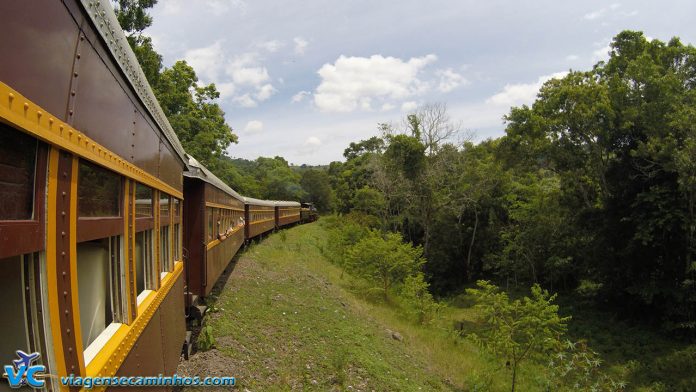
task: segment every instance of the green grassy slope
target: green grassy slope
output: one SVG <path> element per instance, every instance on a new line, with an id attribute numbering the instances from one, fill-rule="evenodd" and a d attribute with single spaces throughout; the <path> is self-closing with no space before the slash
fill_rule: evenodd
<path id="1" fill-rule="evenodd" d="M 241 255 L 205 323 L 212 326 L 216 343 L 214 349 L 198 353 L 180 367 L 179 375 L 229 375 L 237 377 L 239 390 L 357 390 L 372 391 L 421 390 L 461 390 L 477 374 L 479 365 L 470 361 L 473 348 L 442 329 L 417 327 L 404 318 L 392 307 L 366 301 L 352 291 L 348 282 L 338 269 L 326 261 L 319 249 L 325 240 L 323 229 L 317 223 L 297 227 L 275 234 L 253 246 Z M 402 334 L 402 341 L 395 339 L 390 331 Z"/>

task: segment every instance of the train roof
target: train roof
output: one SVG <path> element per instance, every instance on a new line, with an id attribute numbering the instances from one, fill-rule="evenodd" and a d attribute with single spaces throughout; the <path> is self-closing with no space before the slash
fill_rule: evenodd
<path id="1" fill-rule="evenodd" d="M 136 58 L 116 17 L 111 1 L 105 0 L 79 0 L 94 26 L 99 33 L 121 71 L 140 100 L 167 140 L 171 145 L 182 162 L 186 163 L 185 152 L 171 125 L 161 108 Z"/>
<path id="2" fill-rule="evenodd" d="M 275 201 L 275 205 L 281 207 L 299 207 L 300 205 L 300 203 L 299 202 L 291 201 Z"/>
<path id="3" fill-rule="evenodd" d="M 275 205 L 275 201 L 258 199 L 248 197 L 244 197 L 244 202 L 245 204 L 262 206 L 274 207 Z"/>
<path id="4" fill-rule="evenodd" d="M 241 201 L 246 199 L 231 188 L 190 155 L 186 154 L 187 160 L 187 167 L 183 174 L 186 177 L 199 179 L 214 186 L 233 197 Z"/>

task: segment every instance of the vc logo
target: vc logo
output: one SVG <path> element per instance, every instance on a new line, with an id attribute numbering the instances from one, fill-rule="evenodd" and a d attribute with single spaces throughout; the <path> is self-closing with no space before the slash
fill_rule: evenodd
<path id="1" fill-rule="evenodd" d="M 18 349 L 16 353 L 19 359 L 18 360 L 14 360 L 12 365 L 5 365 L 3 376 L 7 378 L 10 387 L 14 388 L 18 388 L 25 385 L 28 385 L 34 388 L 40 388 L 44 386 L 45 382 L 43 379 L 45 370 L 45 366 L 41 365 L 32 365 L 32 363 L 40 357 L 39 353 L 28 354 Z"/>

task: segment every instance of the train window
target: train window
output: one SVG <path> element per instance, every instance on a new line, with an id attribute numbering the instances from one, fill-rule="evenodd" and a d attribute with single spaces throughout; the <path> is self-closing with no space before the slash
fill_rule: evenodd
<path id="1" fill-rule="evenodd" d="M 136 218 L 147 217 L 153 217 L 153 189 L 140 183 L 136 183 L 135 195 L 135 199 L 136 206 L 135 210 L 136 214 Z"/>
<path id="2" fill-rule="evenodd" d="M 170 203 L 170 199 L 169 195 L 160 192 L 160 214 L 161 218 L 170 217 L 170 209 L 169 207 Z"/>
<path id="3" fill-rule="evenodd" d="M 174 260 L 177 261 L 181 260 L 180 246 L 181 244 L 181 233 L 180 224 L 176 222 L 173 226 L 174 230 L 173 237 L 174 244 L 173 248 L 174 254 Z"/>
<path id="4" fill-rule="evenodd" d="M 89 363 L 94 356 L 118 328 L 118 324 L 124 321 L 126 302 L 125 278 L 120 235 L 96 240 L 77 243 L 77 276 L 82 342 L 85 349 L 85 362 Z"/>
<path id="5" fill-rule="evenodd" d="M 0 220 L 29 220 L 33 218 L 33 213 L 35 170 L 37 154 L 37 140 L 34 138 L 6 125 L 0 123 L 0 185 L 0 201 Z"/>
<path id="6" fill-rule="evenodd" d="M 153 251 L 152 230 L 147 230 L 136 233 L 135 252 L 136 256 L 135 261 L 136 265 L 136 292 L 139 295 L 146 290 L 152 290 L 156 288 L 155 283 L 156 279 L 153 255 Z"/>
<path id="7" fill-rule="evenodd" d="M 170 249 L 170 237 L 169 226 L 162 226 L 160 229 L 160 273 L 164 274 L 172 270 L 172 264 Z"/>
<path id="8" fill-rule="evenodd" d="M 78 211 L 79 217 L 115 217 L 120 215 L 121 183 L 121 177 L 117 174 L 98 166 L 83 160 L 79 162 L 78 191 Z"/>
<path id="9" fill-rule="evenodd" d="M 181 211 L 180 210 L 180 200 L 175 198 L 173 198 L 173 203 L 174 217 L 178 219 L 180 216 Z"/>
<path id="10" fill-rule="evenodd" d="M 210 206 L 205 209 L 207 210 L 207 214 L 208 226 L 207 235 L 208 241 L 212 241 L 213 239 L 214 220 L 213 219 L 213 210 Z"/>
<path id="11" fill-rule="evenodd" d="M 3 312 L 12 317 L 5 317 L 0 326 L 0 360 L 4 364 L 10 364 L 16 359 L 15 350 L 22 350 L 28 353 L 39 352 L 43 355 L 39 359 L 39 363 L 48 366 L 49 354 L 46 350 L 42 308 L 43 290 L 41 277 L 44 276 L 42 270 L 43 265 L 38 254 L 30 254 L 0 259 L 0 276 L 2 276 L 3 287 L 0 291 L 0 302 L 3 306 Z M 0 384 L 0 390 L 4 390 L 2 384 Z"/>

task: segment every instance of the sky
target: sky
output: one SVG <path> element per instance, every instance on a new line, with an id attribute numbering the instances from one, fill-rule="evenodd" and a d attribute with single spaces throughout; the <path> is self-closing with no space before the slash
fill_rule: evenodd
<path id="1" fill-rule="evenodd" d="M 343 159 L 342 153 L 349 143 L 379 135 L 377 123 L 400 124 L 405 116 L 423 104 L 445 103 L 452 120 L 461 124 L 463 133 L 477 141 L 504 135 L 504 116 L 512 107 L 532 103 L 541 84 L 550 78 L 563 75 L 570 70 L 589 70 L 595 62 L 606 59 L 612 37 L 624 29 L 643 31 L 648 38 L 665 41 L 677 35 L 684 43 L 696 43 L 696 1 L 514 1 L 374 0 L 370 1 L 302 0 L 161 0 L 151 11 L 154 23 L 144 32 L 150 36 L 166 67 L 183 58 L 194 67 L 201 83 L 215 83 L 221 94 L 219 102 L 240 141 L 227 149 L 230 156 L 251 159 L 261 156 L 284 156 L 290 163 L 315 165 Z"/>

